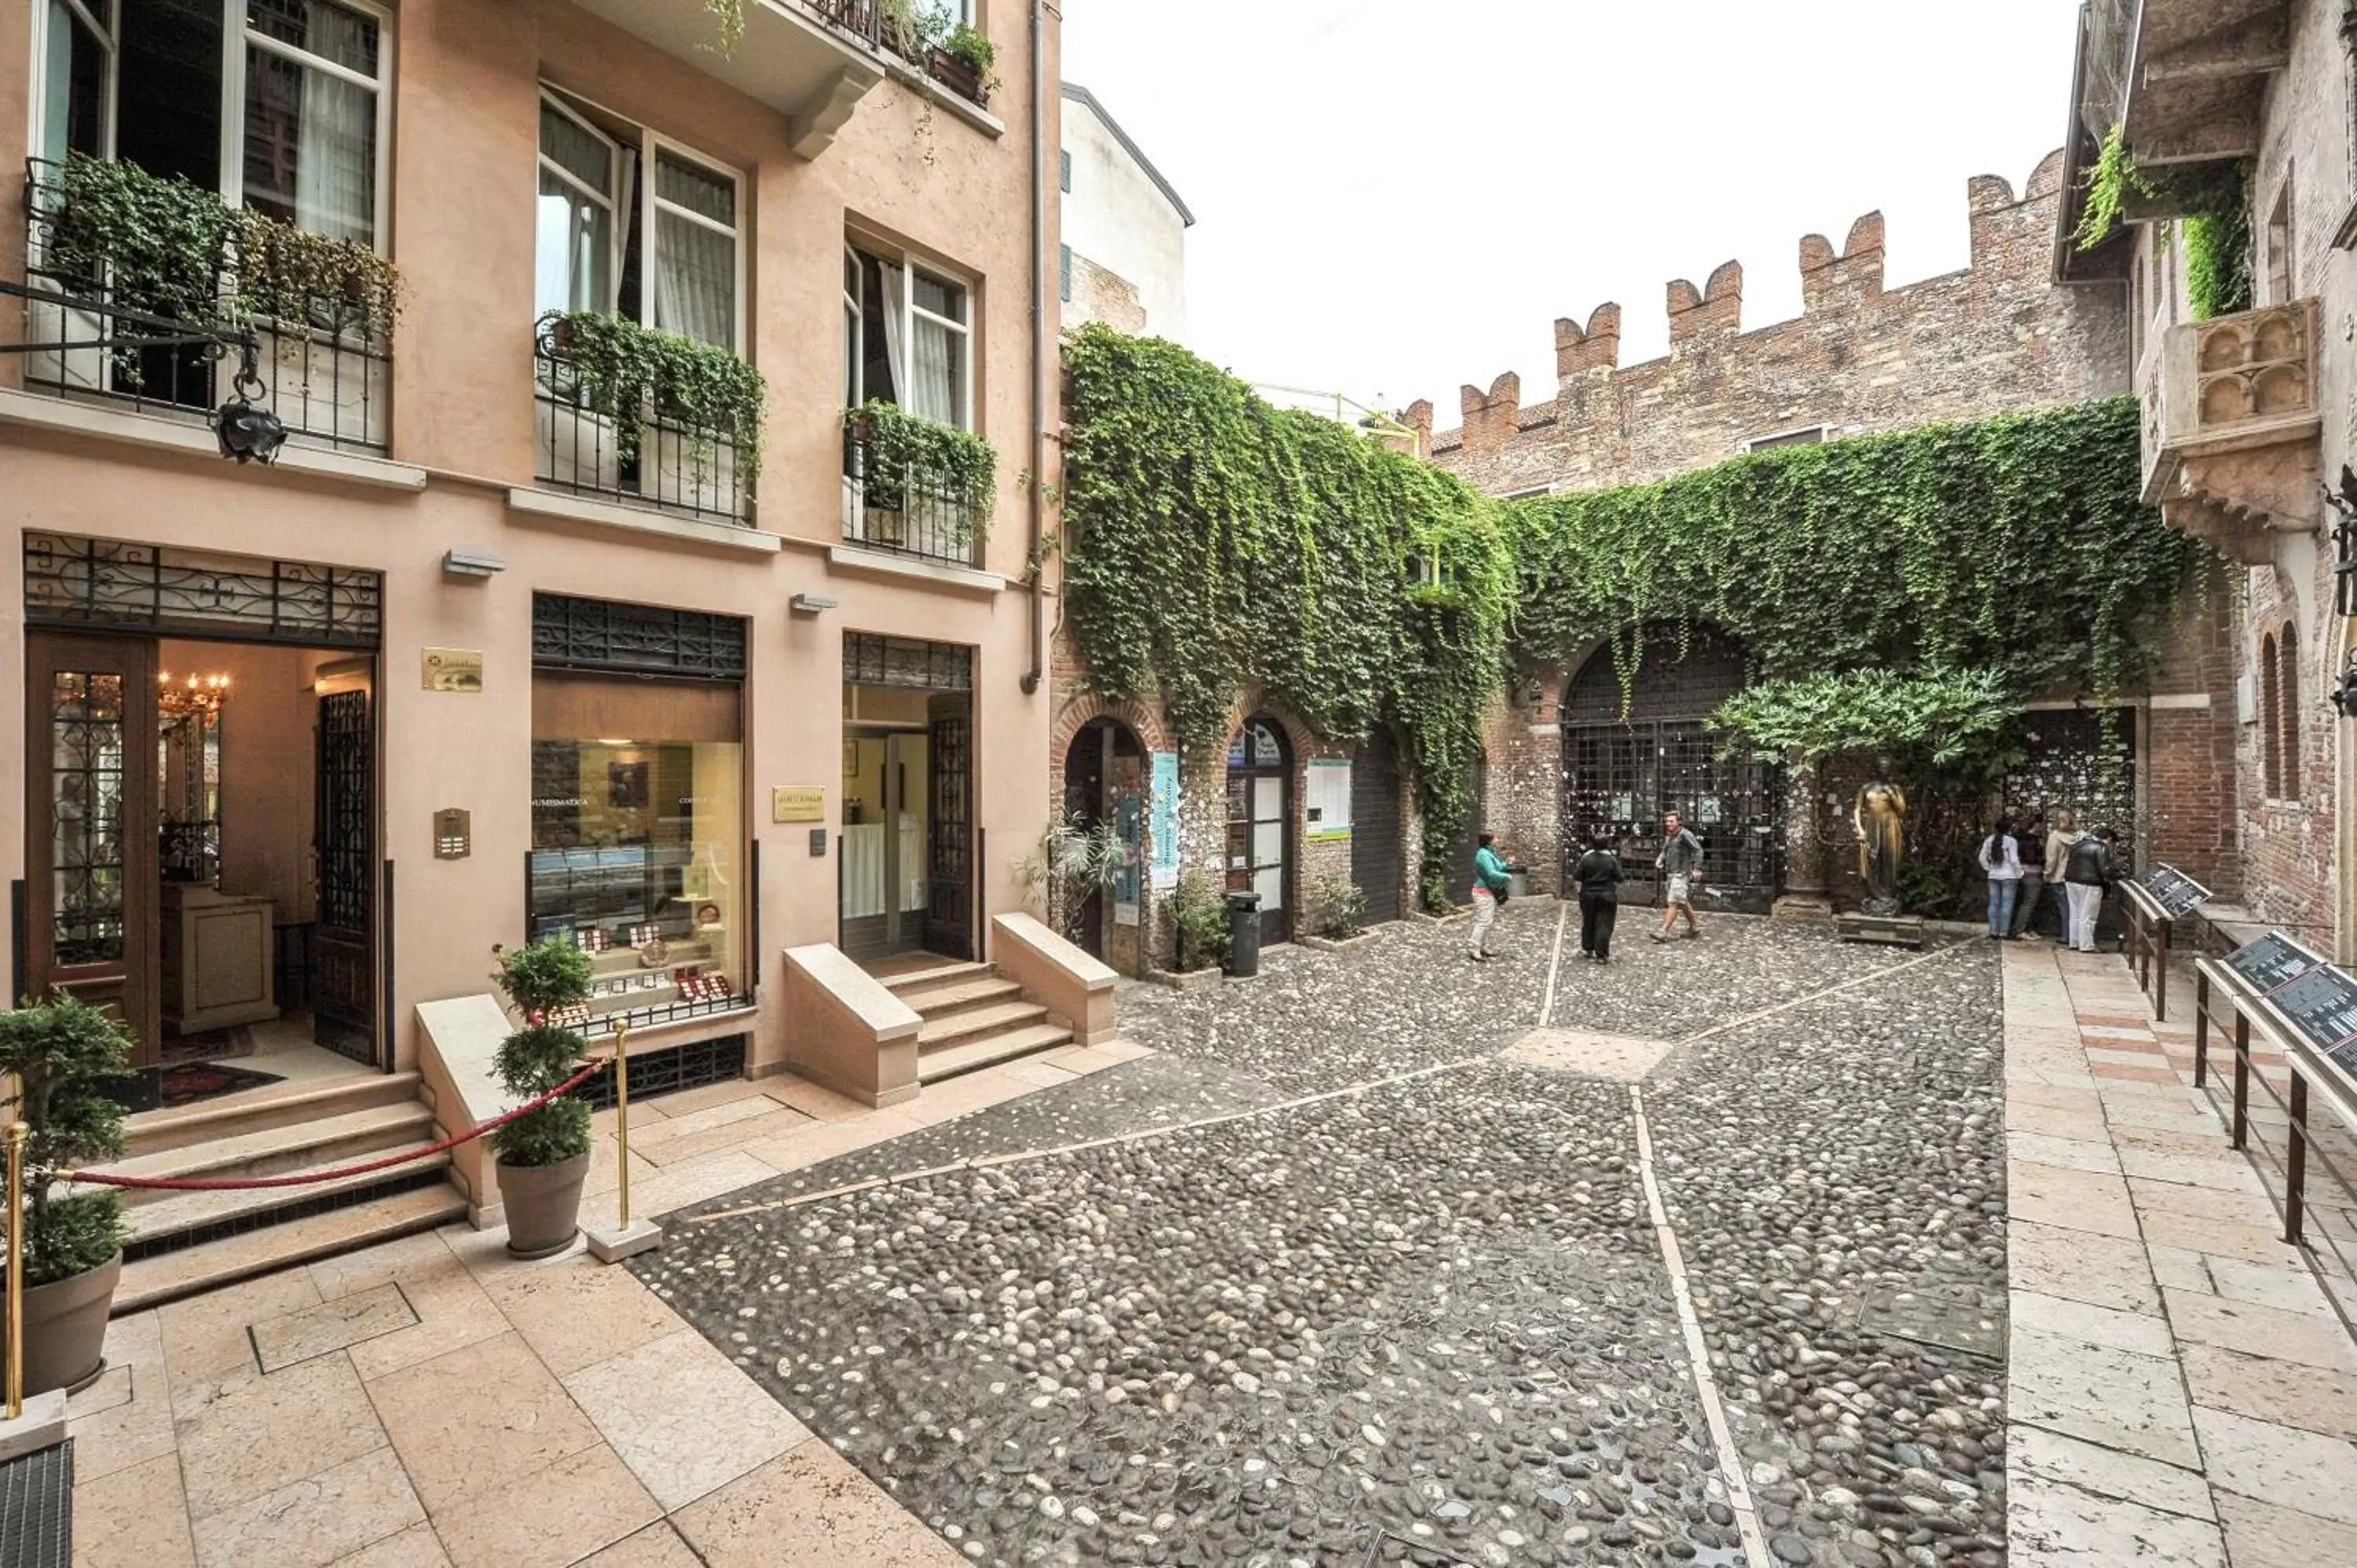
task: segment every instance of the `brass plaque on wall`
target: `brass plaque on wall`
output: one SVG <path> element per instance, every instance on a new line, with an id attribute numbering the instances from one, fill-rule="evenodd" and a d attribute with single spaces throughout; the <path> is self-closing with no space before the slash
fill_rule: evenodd
<path id="1" fill-rule="evenodd" d="M 480 650 L 427 648 L 422 651 L 422 684 L 425 691 L 475 694 L 483 691 L 484 656 Z"/>
<path id="2" fill-rule="evenodd" d="M 779 823 L 796 823 L 825 821 L 825 791 L 823 787 L 774 787 L 772 793 L 773 822 Z"/>

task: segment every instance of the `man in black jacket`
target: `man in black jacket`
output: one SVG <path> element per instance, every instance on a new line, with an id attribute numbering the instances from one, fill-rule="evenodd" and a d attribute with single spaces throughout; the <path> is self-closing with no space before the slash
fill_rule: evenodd
<path id="1" fill-rule="evenodd" d="M 2068 944 L 2079 952 L 2095 952 L 2095 930 L 2105 892 L 2115 878 L 2113 847 L 2118 835 L 2110 827 L 2099 827 L 2070 847 L 2065 864 L 2064 879 L 2069 915 Z"/>
<path id="2" fill-rule="evenodd" d="M 1608 835 L 1598 832 L 1590 847 L 1574 867 L 1573 878 L 1582 913 L 1582 955 L 1598 962 L 1609 961 L 1610 942 L 1617 918 L 1618 887 L 1623 877 L 1622 866 Z"/>

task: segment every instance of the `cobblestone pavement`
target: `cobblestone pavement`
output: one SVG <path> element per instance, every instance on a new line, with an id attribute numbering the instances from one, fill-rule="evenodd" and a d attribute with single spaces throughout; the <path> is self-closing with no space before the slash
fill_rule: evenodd
<path id="1" fill-rule="evenodd" d="M 1641 1088 L 1487 1058 L 1541 1024 L 1560 906 L 1535 898 L 1507 912 L 1499 964 L 1469 964 L 1459 928 L 1398 926 L 1348 953 L 1273 952 L 1263 979 L 1198 993 L 1125 993 L 1124 1031 L 1161 1053 L 716 1200 L 674 1220 L 666 1248 L 632 1267 L 803 1421 L 974 1562 L 1232 1563 L 1745 1563 L 1739 1508 L 1757 1508 L 1759 1558 L 1792 1564 L 1992 1562 L 2002 1554 L 2003 1208 L 1995 966 L 1982 946 L 1919 958 L 1748 920 L 1717 920 L 1705 941 L 1654 947 L 1632 917 L 1613 966 L 1565 957 L 1555 983 L 1554 1026 L 1682 1041 Z M 1746 1474 L 1725 1475 L 1639 1172 L 1639 1099 L 1695 1317 Z M 786 1200 L 895 1173 L 910 1178 L 788 1206 Z"/>

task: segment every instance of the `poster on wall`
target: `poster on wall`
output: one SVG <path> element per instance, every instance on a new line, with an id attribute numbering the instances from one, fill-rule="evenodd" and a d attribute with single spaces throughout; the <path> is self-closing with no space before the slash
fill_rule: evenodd
<path id="1" fill-rule="evenodd" d="M 1178 817 L 1179 796 L 1178 756 L 1174 752 L 1154 752 L 1151 757 L 1152 804 L 1151 809 L 1152 866 L 1151 886 L 1157 892 L 1175 889 L 1179 873 Z"/>
<path id="2" fill-rule="evenodd" d="M 1115 830 L 1123 847 L 1124 861 L 1113 886 L 1114 924 L 1121 927 L 1135 927 L 1140 922 L 1140 855 L 1144 802 L 1139 795 L 1127 791 L 1117 798 L 1114 809 Z"/>
<path id="3" fill-rule="evenodd" d="M 1347 840 L 1351 836 L 1352 763 L 1349 758 L 1315 758 L 1308 764 L 1306 832 L 1311 842 Z"/>

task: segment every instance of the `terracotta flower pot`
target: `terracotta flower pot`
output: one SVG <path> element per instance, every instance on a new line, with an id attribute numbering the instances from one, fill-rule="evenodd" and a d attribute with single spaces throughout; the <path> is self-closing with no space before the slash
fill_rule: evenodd
<path id="1" fill-rule="evenodd" d="M 24 1294 L 24 1392 L 28 1396 L 60 1389 L 73 1390 L 94 1380 L 102 1369 L 104 1335 L 124 1259 L 119 1251 L 106 1262 L 84 1273 L 26 1290 Z"/>
<path id="2" fill-rule="evenodd" d="M 570 1246 L 577 1234 L 578 1209 L 591 1155 L 585 1153 L 571 1159 L 548 1166 L 516 1166 L 498 1162 L 498 1180 L 509 1231 L 507 1251 L 519 1259 L 551 1257 Z"/>

